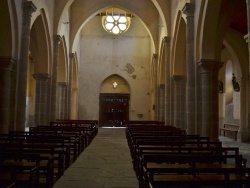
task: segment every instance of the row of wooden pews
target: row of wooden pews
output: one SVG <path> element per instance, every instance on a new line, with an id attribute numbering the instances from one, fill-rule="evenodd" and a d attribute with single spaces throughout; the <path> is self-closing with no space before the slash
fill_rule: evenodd
<path id="1" fill-rule="evenodd" d="M 246 160 L 239 153 L 239 148 L 235 147 L 223 147 L 221 142 L 217 142 L 211 141 L 209 137 L 205 137 L 197 135 L 188 135 L 184 131 L 170 125 L 148 124 L 139 125 L 128 124 L 126 131 L 127 142 L 130 149 L 134 169 L 139 181 L 139 186 L 142 188 L 164 188 L 169 187 L 173 188 L 200 187 L 246 187 L 244 188 L 250 187 L 250 168 L 246 166 Z"/>
<path id="2" fill-rule="evenodd" d="M 58 120 L 50 123 L 50 125 L 41 125 L 34 127 L 30 127 L 28 131 L 11 131 L 9 134 L 0 134 L 0 187 L 30 187 L 34 188 L 41 187 L 51 188 L 58 179 L 63 175 L 65 170 L 70 166 L 91 142 L 98 132 L 98 121 L 86 120 Z"/>

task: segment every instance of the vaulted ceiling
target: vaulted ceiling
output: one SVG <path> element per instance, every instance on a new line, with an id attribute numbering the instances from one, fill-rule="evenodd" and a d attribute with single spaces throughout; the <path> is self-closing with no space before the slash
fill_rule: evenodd
<path id="1" fill-rule="evenodd" d="M 247 22 L 247 9 L 246 0 L 233 0 L 233 4 L 235 11 L 236 11 L 231 20 L 230 26 L 231 28 L 236 30 L 240 32 L 245 35 L 248 33 Z M 226 2 L 228 5 L 228 0 L 224 0 L 223 5 L 224 6 L 226 6 Z"/>

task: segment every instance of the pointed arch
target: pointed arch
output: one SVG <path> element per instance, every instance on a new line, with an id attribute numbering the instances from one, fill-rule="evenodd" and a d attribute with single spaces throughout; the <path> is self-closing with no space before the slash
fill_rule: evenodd
<path id="1" fill-rule="evenodd" d="M 79 0 L 75 0 L 71 7 L 71 10 L 75 12 L 72 16 L 72 22 L 71 26 L 72 30 L 70 39 L 72 48 L 71 50 L 74 51 L 77 49 L 77 43 L 76 39 L 80 32 L 83 26 L 98 13 L 103 10 L 108 9 L 106 8 L 117 6 L 115 7 L 121 8 L 125 10 L 127 10 L 140 19 L 148 32 L 152 40 L 152 47 L 153 51 L 157 52 L 158 50 L 158 36 L 158 30 L 159 24 L 158 26 L 159 15 L 153 3 L 149 1 L 150 2 L 143 2 L 139 1 L 133 2 L 133 6 L 126 2 L 116 2 L 116 4 L 111 4 L 110 6 L 110 2 L 105 2 L 97 4 L 91 0 L 87 0 L 83 6 L 83 1 Z M 142 6 L 150 11 L 150 17 L 148 17 L 147 11 L 143 11 L 143 10 Z M 79 18 L 79 14 L 81 14 L 80 20 Z"/>
<path id="2" fill-rule="evenodd" d="M 174 31 L 175 31 L 173 38 L 173 46 L 171 54 L 172 58 L 172 62 L 173 66 L 172 75 L 186 75 L 186 24 L 182 16 L 182 14 L 180 10 L 177 15 L 177 17 Z"/>
<path id="3" fill-rule="evenodd" d="M 41 9 L 41 13 L 36 19 L 33 24 L 31 29 L 30 42 L 30 51 L 34 60 L 35 60 L 34 72 L 35 74 L 42 73 L 50 73 L 52 61 L 52 56 L 51 41 L 50 41 L 48 25 L 47 19 L 45 13 L 43 9 Z"/>
<path id="4" fill-rule="evenodd" d="M 58 67 L 57 82 L 67 82 L 68 78 L 68 60 L 66 43 L 64 35 L 62 38 L 62 42 L 59 45 L 59 54 Z"/>
<path id="5" fill-rule="evenodd" d="M 130 86 L 128 82 L 121 76 L 117 74 L 114 74 L 109 76 L 105 79 L 104 79 L 100 87 L 100 93 L 130 93 Z"/>
<path id="6" fill-rule="evenodd" d="M 165 74 L 166 76 L 165 69 L 165 52 L 164 54 L 165 46 L 163 41 L 162 41 L 160 49 L 159 65 L 158 70 L 159 74 L 157 75 L 159 75 L 158 79 L 158 83 L 159 85 L 161 84 L 165 84 Z"/>

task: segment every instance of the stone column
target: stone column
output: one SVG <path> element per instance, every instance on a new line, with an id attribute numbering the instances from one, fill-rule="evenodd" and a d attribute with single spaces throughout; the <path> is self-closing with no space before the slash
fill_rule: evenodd
<path id="1" fill-rule="evenodd" d="M 32 1 L 27 1 L 23 2 L 23 17 L 21 42 L 20 53 L 20 60 L 17 65 L 17 94 L 16 99 L 17 103 L 16 108 L 17 108 L 16 121 L 16 130 L 22 131 L 25 129 L 26 105 L 27 82 L 28 57 L 29 51 L 30 37 L 31 17 L 32 13 L 36 11 L 36 8 Z"/>
<path id="2" fill-rule="evenodd" d="M 48 95 L 47 97 L 48 91 L 48 83 L 49 75 L 47 74 L 34 74 L 33 76 L 36 81 L 36 86 L 35 105 L 35 121 L 36 125 L 47 125 L 49 124 L 47 116 L 47 105 Z"/>
<path id="3" fill-rule="evenodd" d="M 8 57 L 0 57 L 0 66 L 1 64 L 0 73 L 0 86 L 1 84 L 0 91 L 1 95 L 0 96 L 0 133 L 8 133 L 10 129 L 10 124 L 11 100 L 12 79 L 12 68 L 15 62 L 12 58 Z"/>
<path id="4" fill-rule="evenodd" d="M 68 90 L 68 118 L 71 119 L 71 112 L 72 108 L 71 106 L 72 94 L 71 96 L 72 90 L 72 79 L 73 75 L 72 75 L 74 60 L 75 62 L 75 55 L 76 54 L 72 53 L 70 55 L 70 62 L 69 71 L 69 75 Z"/>
<path id="5" fill-rule="evenodd" d="M 53 62 L 53 66 L 51 82 L 51 115 L 50 119 L 51 121 L 55 121 L 56 119 L 57 109 L 56 105 L 57 101 L 57 73 L 58 69 L 59 51 L 59 46 L 62 39 L 59 35 L 57 35 L 54 42 L 54 47 Z"/>
<path id="6" fill-rule="evenodd" d="M 171 120 L 170 118 L 171 122 L 171 125 L 176 126 L 174 123 L 174 109 L 175 111 L 174 107 L 175 109 L 174 98 L 175 98 L 174 93 L 174 89 L 175 85 L 174 87 L 173 75 L 172 78 L 170 80 L 170 108 L 171 106 L 170 111 L 171 117 L 170 115 Z M 186 87 L 185 88 L 186 90 Z"/>
<path id="7" fill-rule="evenodd" d="M 72 93 L 71 108 L 72 106 L 71 114 L 71 118 L 74 119 L 78 119 L 78 102 L 77 97 L 78 99 L 78 89 L 76 88 L 72 88 Z"/>
<path id="8" fill-rule="evenodd" d="M 152 62 L 153 61 L 154 77 L 154 84 L 153 82 L 154 86 L 153 85 L 154 89 L 154 103 L 155 107 L 154 112 L 154 120 L 158 120 L 158 97 L 157 99 L 158 94 L 157 89 L 159 87 L 157 87 L 158 69 L 158 54 L 153 54 L 153 58 Z"/>
<path id="9" fill-rule="evenodd" d="M 223 62 L 218 61 L 214 60 L 208 60 L 202 59 L 198 64 L 198 65 L 200 69 L 201 97 L 202 98 L 201 105 L 201 118 L 202 128 L 201 133 L 202 131 L 202 136 L 209 136 L 212 141 L 218 141 L 219 131 L 218 133 L 219 126 L 218 107 L 219 109 L 218 100 L 218 77 L 219 69 L 223 66 Z"/>
<path id="10" fill-rule="evenodd" d="M 164 50 L 165 56 L 165 90 L 165 109 L 164 107 L 165 113 L 165 124 L 168 125 L 172 125 L 171 122 L 171 90 L 170 67 L 170 37 L 165 36 L 163 40 L 164 46 L 165 52 Z"/>
<path id="11" fill-rule="evenodd" d="M 51 115 L 51 88 L 52 90 L 51 85 L 51 76 L 49 76 L 48 79 L 47 83 L 48 85 L 46 93 L 47 98 L 46 113 L 47 114 L 46 117 L 46 123 L 47 121 L 49 126 Z"/>
<path id="12" fill-rule="evenodd" d="M 57 93 L 57 115 L 56 119 L 65 119 L 65 113 L 66 107 L 65 109 L 66 97 L 66 91 L 67 86 L 66 82 L 58 82 Z"/>
<path id="13" fill-rule="evenodd" d="M 173 76 L 174 84 L 174 125 L 177 127 L 183 129 L 181 130 L 186 130 L 186 115 L 185 111 L 186 107 L 186 77 L 184 76 L 179 75 L 175 75 Z"/>
<path id="14" fill-rule="evenodd" d="M 65 83 L 66 84 L 64 88 L 63 86 L 63 100 L 64 106 L 63 115 L 63 119 L 68 119 L 68 85 L 69 84 Z"/>
<path id="15" fill-rule="evenodd" d="M 160 84 L 158 88 L 159 96 L 158 94 L 159 98 L 159 121 L 164 122 L 165 120 L 165 86 L 164 84 Z"/>
<path id="16" fill-rule="evenodd" d="M 247 96 L 244 98 L 247 102 L 247 114 L 246 125 L 244 126 L 242 122 L 241 125 L 245 127 L 241 127 L 242 132 L 241 135 L 241 141 L 244 142 L 250 142 L 250 55 L 249 56 L 249 60 L 248 65 L 249 63 L 248 70 L 248 78 L 246 79 L 246 83 L 247 91 L 246 89 Z M 247 8 L 247 21 L 248 33 L 245 37 L 246 41 L 248 45 L 248 54 L 250 54 L 250 43 L 249 37 L 250 33 L 250 0 L 246 0 Z M 243 118 L 242 116 L 241 118 Z M 243 98 L 242 99 L 243 101 Z"/>
<path id="17" fill-rule="evenodd" d="M 195 99 L 196 95 L 195 94 L 195 80 L 196 74 L 194 58 L 194 11 L 195 7 L 193 3 L 186 3 L 183 9 L 183 13 L 186 14 L 186 50 L 187 78 L 186 98 L 187 127 L 187 133 L 190 134 L 195 134 L 196 132 L 196 116 Z"/>

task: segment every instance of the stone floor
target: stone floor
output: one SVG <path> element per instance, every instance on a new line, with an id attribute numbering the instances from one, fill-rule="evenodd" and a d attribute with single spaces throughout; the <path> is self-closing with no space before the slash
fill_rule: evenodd
<path id="1" fill-rule="evenodd" d="M 56 182 L 54 188 L 70 188 L 68 187 L 77 188 L 132 188 L 138 188 L 138 182 L 132 166 L 132 162 L 130 154 L 125 135 L 125 128 L 99 128 L 98 134 L 91 143 L 86 149 L 78 158 L 74 164 L 69 168 L 65 172 L 62 178 Z"/>
<path id="2" fill-rule="evenodd" d="M 54 186 L 54 188 L 122 188 L 138 188 L 138 182 L 132 167 L 132 163 L 128 146 L 127 145 L 124 128 L 99 128 L 99 132 L 93 141 L 88 147 L 78 158 L 74 164 L 69 168 L 65 172 L 63 176 L 58 180 Z M 219 137 L 224 146 L 236 146 L 240 148 L 240 153 L 248 160 L 247 165 L 250 166 L 250 144 L 242 143 L 233 140 L 226 137 Z"/>

